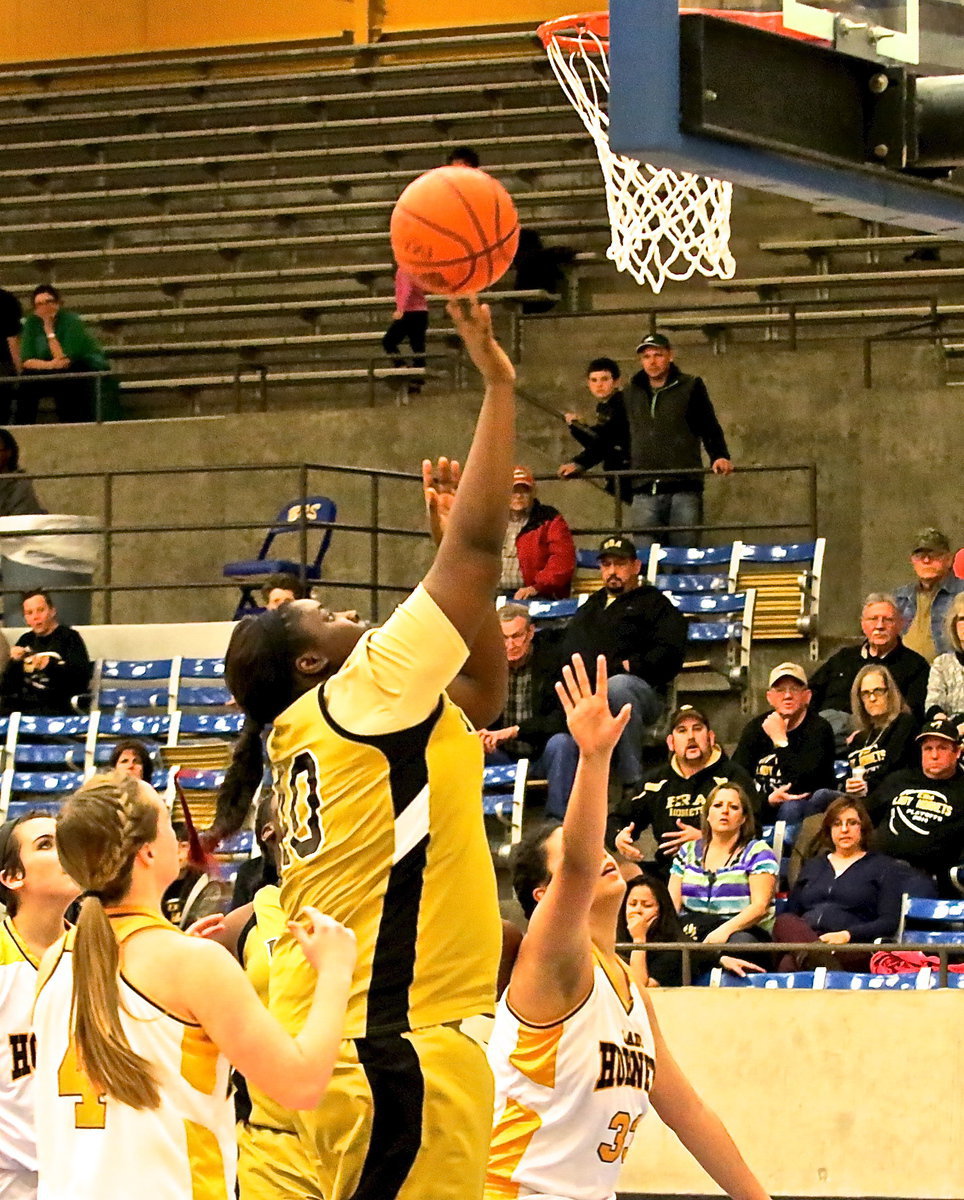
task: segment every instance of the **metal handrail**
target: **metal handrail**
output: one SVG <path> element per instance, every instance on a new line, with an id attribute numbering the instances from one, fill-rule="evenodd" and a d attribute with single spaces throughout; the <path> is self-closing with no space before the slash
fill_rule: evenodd
<path id="1" fill-rule="evenodd" d="M 191 466 L 40 472 L 24 473 L 23 477 L 35 481 L 99 480 L 102 488 L 102 519 L 94 524 L 46 530 L 8 528 L 6 536 L 54 537 L 68 534 L 96 536 L 102 539 L 102 579 L 98 583 L 66 584 L 56 590 L 64 592 L 95 592 L 104 595 L 104 622 L 112 621 L 112 595 L 145 591 L 204 590 L 232 588 L 232 580 L 118 582 L 115 578 L 114 539 L 119 536 L 254 531 L 261 533 L 275 521 L 236 521 L 134 524 L 122 521 L 116 511 L 115 482 L 123 479 L 264 472 L 264 464 L 221 464 L 206 466 Z M 333 591 L 352 589 L 368 592 L 372 619 L 379 620 L 382 597 L 407 593 L 415 583 L 383 582 L 379 538 L 428 539 L 426 529 L 382 524 L 383 484 L 390 482 L 421 484 L 420 473 L 334 464 L 288 461 L 270 464 L 272 471 L 290 471 L 297 476 L 291 491 L 305 498 L 318 489 L 310 485 L 312 473 L 364 478 L 369 481 L 368 522 L 310 522 L 304 510 L 291 529 L 299 535 L 299 573 L 303 581 L 307 579 L 309 529 L 336 529 L 341 533 L 363 536 L 368 542 L 368 572 L 362 579 L 324 578 L 324 587 Z M 769 529 L 805 529 L 816 536 L 816 480 L 814 464 L 737 467 L 737 473 L 760 474 L 793 471 L 808 474 L 810 510 L 807 521 L 752 524 L 748 522 L 699 526 L 702 531 Z M 603 534 L 623 528 L 621 502 L 615 500 L 613 526 L 573 527 L 575 536 Z M 633 470 L 608 473 L 614 475 L 652 476 L 659 473 Z M 673 473 L 681 475 L 707 475 L 708 471 L 687 470 Z M 538 476 L 544 480 L 557 477 Z"/>
<path id="2" fill-rule="evenodd" d="M 682 968 L 683 986 L 691 986 L 693 977 L 692 966 L 693 954 L 718 958 L 722 955 L 749 957 L 756 954 L 813 953 L 828 956 L 841 953 L 870 955 L 883 951 L 922 952 L 939 959 L 939 987 L 947 987 L 949 958 L 953 955 L 964 958 L 964 944 L 896 942 L 850 942 L 839 946 L 820 942 L 761 942 L 709 944 L 703 942 L 681 941 L 677 942 L 616 943 L 616 950 L 625 952 L 640 951 L 644 952 L 671 951 L 681 953 L 683 957 Z"/>

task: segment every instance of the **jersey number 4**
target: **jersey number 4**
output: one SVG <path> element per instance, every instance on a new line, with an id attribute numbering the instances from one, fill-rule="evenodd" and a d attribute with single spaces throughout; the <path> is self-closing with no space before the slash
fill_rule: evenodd
<path id="1" fill-rule="evenodd" d="M 618 1161 L 624 1161 L 627 1154 L 640 1119 L 638 1114 L 634 1120 L 625 1110 L 616 1113 L 607 1127 L 615 1133 L 612 1142 L 602 1142 L 597 1149 L 598 1156 L 604 1163 L 612 1164 Z"/>
<path id="2" fill-rule="evenodd" d="M 58 1092 L 61 1097 L 69 1098 L 77 1097 L 74 1107 L 75 1129 L 105 1129 L 106 1109 L 105 1096 L 97 1091 L 80 1066 L 73 1041 L 68 1046 L 58 1072 Z"/>

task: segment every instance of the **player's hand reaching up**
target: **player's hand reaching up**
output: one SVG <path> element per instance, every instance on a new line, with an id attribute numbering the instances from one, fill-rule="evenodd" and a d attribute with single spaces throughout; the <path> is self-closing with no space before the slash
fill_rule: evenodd
<path id="1" fill-rule="evenodd" d="M 445 531 L 455 498 L 462 470 L 458 461 L 440 457 L 434 467 L 430 459 L 423 460 L 422 465 L 423 493 L 432 536 L 436 545 L 440 544 Z"/>
<path id="2" fill-rule="evenodd" d="M 306 958 L 320 975 L 323 971 L 328 975 L 341 969 L 351 976 L 357 959 L 357 944 L 354 932 L 312 907 L 306 905 L 298 915 L 298 920 L 287 922 L 288 930 L 299 944 Z"/>
<path id="3" fill-rule="evenodd" d="M 489 305 L 479 303 L 475 294 L 463 297 L 452 297 L 447 304 L 447 311 L 473 362 L 479 370 L 487 385 L 499 384 L 512 385 L 515 380 L 515 370 L 510 360 L 496 340 L 493 332 L 491 312 Z"/>
<path id="4" fill-rule="evenodd" d="M 566 715 L 569 731 L 584 758 L 610 755 L 630 719 L 631 709 L 627 703 L 614 717 L 610 711 L 607 691 L 608 675 L 605 657 L 600 655 L 597 660 L 595 690 L 590 681 L 581 655 L 574 654 L 571 665 L 563 667 L 563 680 L 554 685 Z"/>

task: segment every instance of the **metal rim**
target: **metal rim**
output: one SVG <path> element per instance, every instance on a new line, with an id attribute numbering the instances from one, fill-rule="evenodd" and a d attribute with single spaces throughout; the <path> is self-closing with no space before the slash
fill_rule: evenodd
<path id="1" fill-rule="evenodd" d="M 560 17 L 544 22 L 537 28 L 536 33 L 546 48 L 553 44 L 564 50 L 609 51 L 609 12 L 590 12 Z M 766 31 L 810 41 L 822 40 L 786 27 L 781 12 L 762 12 L 735 10 L 684 8 L 680 9 L 681 14 L 703 13 L 710 16 L 723 18 Z"/>

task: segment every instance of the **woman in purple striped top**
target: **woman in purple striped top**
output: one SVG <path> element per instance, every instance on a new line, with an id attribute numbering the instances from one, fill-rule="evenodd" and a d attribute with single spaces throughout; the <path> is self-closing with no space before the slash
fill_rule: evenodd
<path id="1" fill-rule="evenodd" d="M 713 789 L 706 798 L 701 817 L 701 836 L 699 840 L 685 843 L 673 863 L 669 885 L 670 892 L 685 929 L 690 925 L 697 938 L 708 944 L 769 941 L 774 919 L 774 898 L 778 874 L 778 864 L 769 845 L 755 837 L 755 819 L 749 798 L 739 786 L 728 783 Z"/>

